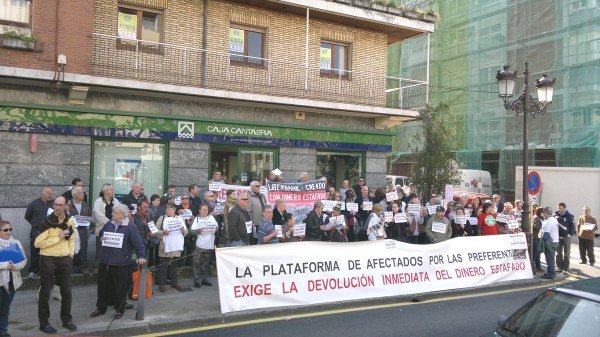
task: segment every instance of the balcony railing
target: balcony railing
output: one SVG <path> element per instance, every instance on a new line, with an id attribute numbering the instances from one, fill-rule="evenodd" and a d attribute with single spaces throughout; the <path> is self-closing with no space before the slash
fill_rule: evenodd
<path id="1" fill-rule="evenodd" d="M 427 102 L 427 82 L 345 70 L 329 69 L 325 73 L 318 65 L 314 66 L 279 60 L 242 57 L 245 62 L 239 62 L 240 56 L 227 53 L 184 46 L 146 41 L 122 39 L 118 37 L 93 33 L 92 74 L 99 76 L 196 87 L 325 101 L 416 110 L 423 107 Z M 204 56 L 206 67 L 202 68 Z"/>

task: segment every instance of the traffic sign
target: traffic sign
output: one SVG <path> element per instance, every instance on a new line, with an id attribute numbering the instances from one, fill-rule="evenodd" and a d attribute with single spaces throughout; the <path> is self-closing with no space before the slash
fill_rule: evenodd
<path id="1" fill-rule="evenodd" d="M 542 180 L 540 174 L 536 171 L 530 171 L 528 174 L 528 190 L 529 194 L 534 195 L 538 194 L 540 192 L 542 185 Z"/>

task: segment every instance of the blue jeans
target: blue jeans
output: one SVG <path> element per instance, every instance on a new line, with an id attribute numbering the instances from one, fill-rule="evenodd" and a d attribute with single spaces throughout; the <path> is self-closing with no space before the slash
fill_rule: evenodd
<path id="1" fill-rule="evenodd" d="M 533 242 L 533 260 L 536 267 L 541 270 L 541 259 L 539 247 L 540 241 L 540 239 L 534 237 Z"/>
<path id="2" fill-rule="evenodd" d="M 558 243 L 553 243 L 553 250 L 549 252 L 547 248 L 544 251 L 547 267 L 547 269 L 546 274 L 552 277 L 553 279 L 556 275 L 556 263 L 555 265 L 556 250 L 558 246 Z"/>
<path id="3" fill-rule="evenodd" d="M 8 293 L 4 287 L 0 287 L 0 334 L 6 334 L 8 327 L 8 322 L 10 306 L 13 300 L 15 293 L 14 289 L 11 281 L 10 286 L 10 290 Z"/>

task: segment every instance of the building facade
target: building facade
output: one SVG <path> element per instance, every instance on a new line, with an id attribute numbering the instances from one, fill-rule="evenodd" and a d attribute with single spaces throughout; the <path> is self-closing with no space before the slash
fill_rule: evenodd
<path id="1" fill-rule="evenodd" d="M 220 169 L 228 179 L 237 177 L 242 184 L 268 177 L 269 172 L 279 167 L 285 180 L 296 181 L 303 170 L 313 178 L 328 175 L 339 188 L 344 178 L 355 181 L 362 175 L 374 186 L 384 186 L 393 133 L 387 128 L 415 117 L 415 109 L 426 104 L 426 82 L 387 76 L 388 45 L 434 31 L 433 24 L 405 17 L 399 12 L 362 7 L 347 1 L 293 1 L 156 0 L 0 1 L 6 12 L 0 20 L 1 33 L 15 32 L 36 38 L 35 43 L 18 44 L 5 37 L 0 52 L 0 126 L 2 181 L 0 185 L 0 211 L 3 217 L 22 224 L 24 207 L 39 195 L 43 186 L 53 187 L 56 196 L 65 191 L 74 177 L 80 177 L 93 200 L 104 182 L 114 184 L 117 196 L 129 193 L 132 181 L 141 181 L 147 195 L 166 193 L 166 186 L 173 183 L 182 194 L 192 182 L 204 186 L 214 170 Z M 398 91 L 411 97 L 400 101 Z"/>

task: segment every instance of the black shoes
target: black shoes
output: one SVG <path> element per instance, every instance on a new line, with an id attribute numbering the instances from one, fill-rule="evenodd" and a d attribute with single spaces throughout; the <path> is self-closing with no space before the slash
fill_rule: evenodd
<path id="1" fill-rule="evenodd" d="M 89 315 L 89 316 L 93 318 L 101 315 L 105 314 L 106 311 L 102 311 L 98 309 L 96 310 Z"/>
<path id="2" fill-rule="evenodd" d="M 124 313 L 125 312 L 117 312 L 114 317 L 115 320 L 117 320 L 123 317 Z"/>
<path id="3" fill-rule="evenodd" d="M 208 286 L 212 286 L 212 283 L 207 280 L 204 280 L 200 283 L 203 285 Z"/>
<path id="4" fill-rule="evenodd" d="M 126 303 L 124 307 L 124 309 L 129 310 L 129 309 L 133 309 L 134 307 L 135 306 L 131 303 Z"/>
<path id="5" fill-rule="evenodd" d="M 57 329 L 56 329 L 49 324 L 39 328 L 39 330 L 47 334 L 55 334 L 57 331 Z"/>
<path id="6" fill-rule="evenodd" d="M 77 326 L 71 322 L 67 322 L 69 323 L 63 323 L 63 325 L 61 325 L 71 331 L 75 331 L 77 330 Z"/>
<path id="7" fill-rule="evenodd" d="M 201 288 L 201 283 L 199 282 L 194 282 L 194 287 L 199 288 Z"/>
<path id="8" fill-rule="evenodd" d="M 541 278 L 546 279 L 553 279 L 555 278 L 547 274 L 545 274 L 541 276 Z"/>

